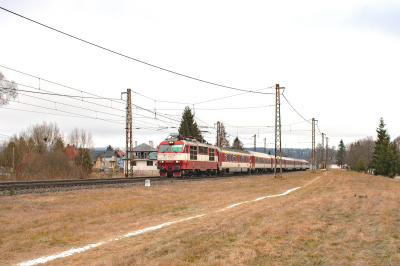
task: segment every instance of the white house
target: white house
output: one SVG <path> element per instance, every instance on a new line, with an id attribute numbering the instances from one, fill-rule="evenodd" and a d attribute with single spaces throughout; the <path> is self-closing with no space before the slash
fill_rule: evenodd
<path id="1" fill-rule="evenodd" d="M 134 176 L 159 175 L 159 171 L 156 164 L 157 162 L 157 149 L 149 145 L 142 143 L 132 149 L 133 153 L 133 159 L 131 165 L 128 164 L 128 172 L 132 166 Z M 124 165 L 126 167 L 126 159 Z"/>

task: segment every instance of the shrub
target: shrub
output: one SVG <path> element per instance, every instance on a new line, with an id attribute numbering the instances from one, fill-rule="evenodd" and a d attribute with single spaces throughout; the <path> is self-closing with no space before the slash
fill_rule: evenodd
<path id="1" fill-rule="evenodd" d="M 361 156 L 360 156 L 356 164 L 355 170 L 360 172 L 363 171 L 365 171 L 363 172 L 367 171 L 367 167 L 368 168 L 366 163 L 363 157 Z"/>

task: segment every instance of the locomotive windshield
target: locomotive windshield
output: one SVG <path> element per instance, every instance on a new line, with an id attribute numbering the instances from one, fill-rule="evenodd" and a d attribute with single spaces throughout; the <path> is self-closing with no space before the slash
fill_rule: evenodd
<path id="1" fill-rule="evenodd" d="M 160 145 L 159 147 L 159 151 L 157 152 L 182 152 L 183 146 L 183 144 L 178 144 L 180 145 Z"/>
<path id="2" fill-rule="evenodd" d="M 159 152 L 168 152 L 170 148 L 170 145 L 160 145 L 159 148 Z"/>
<path id="3" fill-rule="evenodd" d="M 171 148 L 171 152 L 181 152 L 183 147 L 183 145 L 172 145 Z"/>

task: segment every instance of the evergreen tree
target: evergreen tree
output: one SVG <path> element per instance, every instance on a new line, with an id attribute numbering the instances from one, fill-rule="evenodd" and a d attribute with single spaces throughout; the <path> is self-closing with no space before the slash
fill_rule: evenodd
<path id="1" fill-rule="evenodd" d="M 368 168 L 366 162 L 362 156 L 361 155 L 356 164 L 355 170 L 360 172 L 363 171 L 365 172 L 367 169 Z"/>
<path id="2" fill-rule="evenodd" d="M 182 117 L 181 123 L 179 129 L 179 134 L 185 137 L 191 137 L 198 138 L 202 139 L 201 133 L 197 124 L 194 119 L 194 117 L 191 111 L 190 107 L 186 106 L 183 112 Z"/>
<path id="3" fill-rule="evenodd" d="M 242 142 L 240 141 L 238 137 L 237 136 L 234 140 L 231 148 L 233 149 L 240 150 L 244 150 L 244 146 Z"/>
<path id="4" fill-rule="evenodd" d="M 390 147 L 390 137 L 388 134 L 386 129 L 384 129 L 385 126 L 383 118 L 380 118 L 380 123 L 378 128 L 376 129 L 377 133 L 377 139 L 375 142 L 375 146 L 373 154 L 372 163 L 374 170 L 374 175 L 383 175 L 388 176 L 391 168 Z"/>
<path id="5" fill-rule="evenodd" d="M 346 148 L 343 142 L 343 139 L 341 139 L 341 140 L 338 147 L 338 151 L 336 155 L 337 164 L 340 165 L 341 168 L 344 163 L 344 161 L 346 154 Z"/>
<path id="6" fill-rule="evenodd" d="M 108 145 L 107 148 L 108 151 L 114 150 L 112 146 L 110 145 Z"/>
<path id="7" fill-rule="evenodd" d="M 91 158 L 87 149 L 84 149 L 80 148 L 78 154 L 75 158 L 75 164 L 81 167 L 82 170 L 89 174 L 92 172 L 93 164 Z"/>
<path id="8" fill-rule="evenodd" d="M 400 174 L 400 156 L 398 147 L 396 142 L 394 141 L 390 143 L 389 151 L 390 163 L 389 177 L 393 178 L 394 177 L 399 174 Z"/>
<path id="9" fill-rule="evenodd" d="M 62 139 L 63 138 L 57 138 L 57 140 L 56 140 L 54 145 L 53 146 L 53 152 L 63 152 L 65 150 L 64 143 Z"/>
<path id="10" fill-rule="evenodd" d="M 271 155 L 271 151 L 269 150 L 268 154 Z"/>

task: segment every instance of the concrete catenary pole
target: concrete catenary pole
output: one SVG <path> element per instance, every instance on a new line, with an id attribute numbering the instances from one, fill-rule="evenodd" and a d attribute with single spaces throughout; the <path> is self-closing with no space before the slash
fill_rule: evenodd
<path id="1" fill-rule="evenodd" d="M 254 151 L 256 151 L 256 133 L 254 136 Z"/>
<path id="2" fill-rule="evenodd" d="M 264 138 L 264 153 L 266 153 L 266 138 Z"/>
<path id="3" fill-rule="evenodd" d="M 321 155 L 321 168 L 325 168 L 324 163 L 324 135 L 326 134 L 322 133 L 322 140 Z"/>
<path id="4" fill-rule="evenodd" d="M 313 117 L 312 122 L 312 146 L 311 163 L 311 171 L 314 172 L 316 171 L 315 160 L 315 121 L 316 121 Z"/>
<path id="5" fill-rule="evenodd" d="M 326 167 L 327 171 L 330 167 L 329 156 L 329 147 L 328 142 L 329 138 L 327 136 L 326 138 L 326 161 L 325 159 Z"/>

